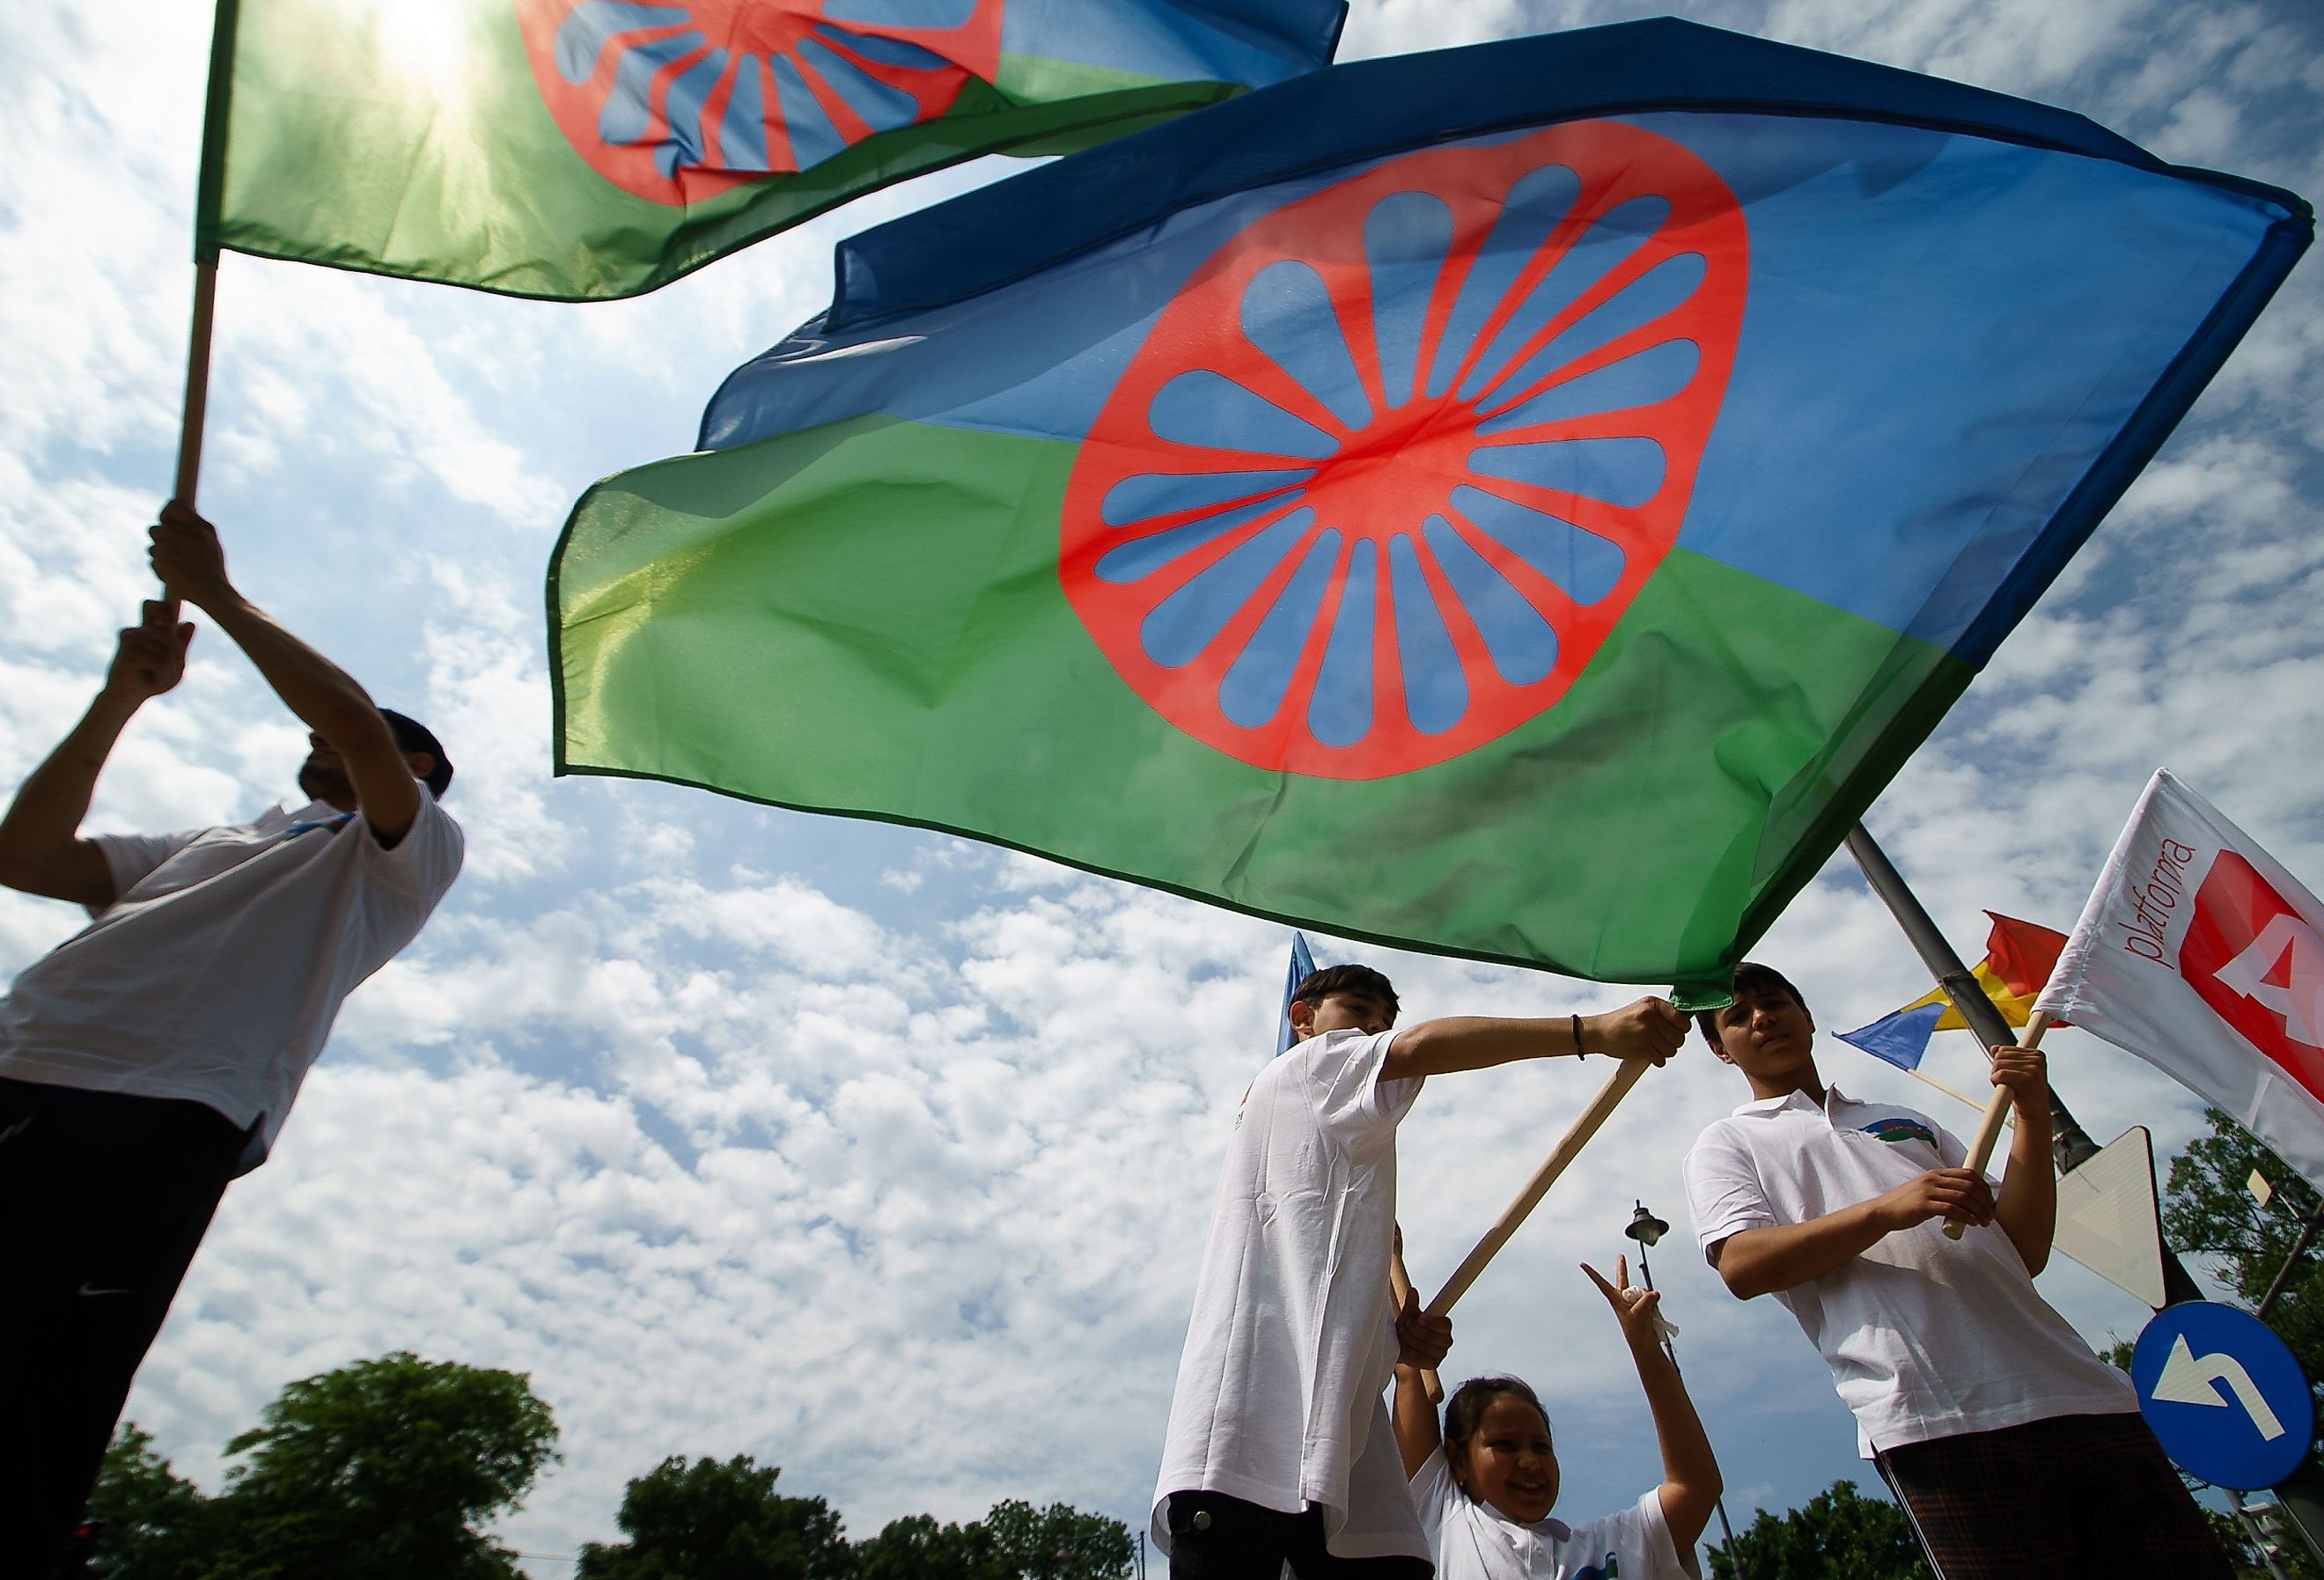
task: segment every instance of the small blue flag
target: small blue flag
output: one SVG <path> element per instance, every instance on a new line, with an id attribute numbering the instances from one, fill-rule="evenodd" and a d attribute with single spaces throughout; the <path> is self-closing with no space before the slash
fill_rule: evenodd
<path id="1" fill-rule="evenodd" d="M 1296 1039 L 1289 1015 L 1294 993 L 1300 984 L 1317 968 L 1304 933 L 1295 931 L 1289 955 L 1288 967 L 1280 1012 L 1276 1055 L 1279 1056 L 1292 1047 Z"/>
<path id="2" fill-rule="evenodd" d="M 1948 1002 L 1941 1001 L 1917 1004 L 1892 1012 L 1860 1029 L 1838 1034 L 1841 1040 L 1907 1071 L 1917 1068 L 1939 1021 L 1950 1007 Z"/>

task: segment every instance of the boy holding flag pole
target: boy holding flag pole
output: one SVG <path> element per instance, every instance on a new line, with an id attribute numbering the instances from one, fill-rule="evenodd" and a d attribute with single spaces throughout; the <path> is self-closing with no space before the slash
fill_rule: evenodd
<path id="1" fill-rule="evenodd" d="M 1792 1312 L 1831 1364 L 1837 1390 L 1858 1418 L 1859 1442 L 1904 1509 L 1933 1571 L 1950 1579 L 2167 1572 L 2226 1578 L 2226 1561 L 2138 1410 L 2128 1378 L 2097 1356 L 2032 1286 L 2049 1254 L 2056 1209 L 2046 1065 L 2036 1047 L 1995 1046 L 1993 1077 L 2019 1110 L 2006 1171 L 1998 1193 L 1959 1142 L 1924 1116 L 1895 1105 L 1856 1101 L 1823 1083 L 1813 1058 L 1814 1021 L 1795 987 L 1773 968 L 1747 962 L 1736 970 L 1734 1003 L 1697 1018 L 1713 1053 L 1745 1074 L 1754 1099 L 1705 1131 L 1688 1155 L 1683 1171 L 1698 1237 L 1711 1263 L 1739 1298 L 1771 1293 Z M 1940 1222 L 1965 1226 L 1958 1243 L 1939 1231 Z"/>
<path id="2" fill-rule="evenodd" d="M 1317 971 L 1295 990 L 1291 1018 L 1296 1045 L 1263 1069 L 1245 1095 L 1220 1187 L 1176 1390 L 1151 1528 L 1176 1580 L 1277 1580 L 1286 1563 L 1298 1580 L 1420 1580 L 1431 1566 L 1381 1397 L 1398 1354 L 1388 1291 L 1394 1235 L 1396 1131 L 1426 1076 L 1560 1055 L 1605 1054 L 1627 1060 L 1663 1060 L 1683 1040 L 1684 1021 L 1666 1001 L 1647 997 L 1610 1013 L 1532 1019 L 1447 1018 L 1393 1030 L 1398 1003 L 1388 978 L 1360 965 Z"/>

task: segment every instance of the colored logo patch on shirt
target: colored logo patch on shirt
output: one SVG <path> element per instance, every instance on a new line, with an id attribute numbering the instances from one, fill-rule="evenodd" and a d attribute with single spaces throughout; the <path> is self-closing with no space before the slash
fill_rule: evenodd
<path id="1" fill-rule="evenodd" d="M 1923 1141 L 1933 1148 L 1937 1143 L 1935 1136 L 1928 1127 L 1913 1120 L 1898 1116 L 1892 1116 L 1877 1120 L 1863 1127 L 1865 1132 L 1873 1135 L 1884 1142 L 1897 1143 L 1914 1140 Z"/>

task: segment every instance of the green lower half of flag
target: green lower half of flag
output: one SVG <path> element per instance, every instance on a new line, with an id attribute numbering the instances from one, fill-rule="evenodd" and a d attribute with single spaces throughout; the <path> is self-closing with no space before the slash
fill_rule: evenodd
<path id="1" fill-rule="evenodd" d="M 1968 668 L 1932 646 L 1686 550 L 1673 551 L 1563 698 L 1489 744 L 1430 767 L 1372 780 L 1320 778 L 1253 767 L 1180 733 L 1130 690 L 1081 624 L 1057 576 L 1058 520 L 1075 445 L 870 417 L 637 469 L 601 483 L 576 508 L 549 574 L 560 770 L 665 778 L 773 803 L 954 830 L 1271 917 L 1393 943 L 1618 981 L 1713 983 L 1758 935 L 1969 679 Z"/>
<path id="2" fill-rule="evenodd" d="M 226 131 L 207 152 L 197 240 L 204 246 L 557 300 L 611 299 L 649 291 L 721 256 L 865 193 L 986 152 L 1056 153 L 1229 97 L 1240 86 L 1213 82 L 1168 83 L 1070 62 L 1003 56 L 998 86 L 972 80 L 943 116 L 875 134 L 799 171 L 730 184 L 707 180 L 678 205 L 637 195 L 605 177 L 576 148 L 542 98 L 512 5 L 361 7 L 327 0 L 235 0 L 220 12 L 233 47 Z"/>

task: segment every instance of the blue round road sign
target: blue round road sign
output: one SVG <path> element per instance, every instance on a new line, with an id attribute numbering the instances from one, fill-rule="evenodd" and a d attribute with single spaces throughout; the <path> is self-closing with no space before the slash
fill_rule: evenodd
<path id="1" fill-rule="evenodd" d="M 2160 1311 L 2140 1334 L 2130 1370 L 2142 1413 L 2172 1459 L 2189 1473 L 2222 1487 L 2246 1491 L 2273 1486 L 2292 1474 L 2305 1455 L 2315 1424 L 2309 1381 L 2284 1344 L 2264 1325 L 2238 1308 L 2214 1302 L 2186 1302 Z"/>

